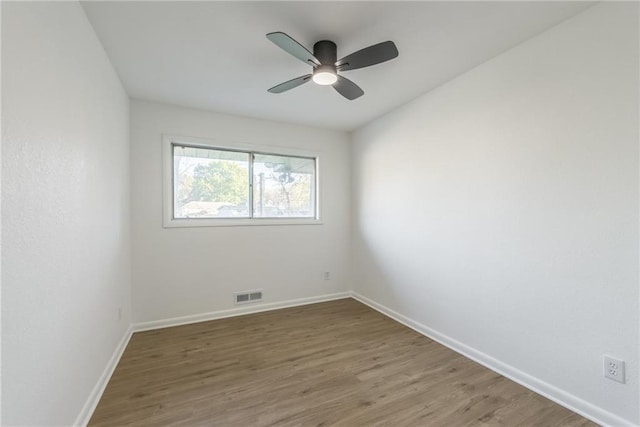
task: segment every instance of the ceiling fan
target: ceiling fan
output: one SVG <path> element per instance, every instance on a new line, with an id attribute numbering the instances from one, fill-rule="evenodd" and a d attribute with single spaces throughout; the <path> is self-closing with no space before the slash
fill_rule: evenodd
<path id="1" fill-rule="evenodd" d="M 353 70 L 378 64 L 396 58 L 399 52 L 392 41 L 383 42 L 365 48 L 337 60 L 337 47 L 334 42 L 327 40 L 318 41 L 314 45 L 313 54 L 290 36 L 282 32 L 273 32 L 266 35 L 268 39 L 288 53 L 313 67 L 312 73 L 301 76 L 272 87 L 268 91 L 272 93 L 281 93 L 299 86 L 311 80 L 320 85 L 332 85 L 336 91 L 349 100 L 353 100 L 363 95 L 364 91 L 352 81 L 338 74 L 338 72 Z"/>

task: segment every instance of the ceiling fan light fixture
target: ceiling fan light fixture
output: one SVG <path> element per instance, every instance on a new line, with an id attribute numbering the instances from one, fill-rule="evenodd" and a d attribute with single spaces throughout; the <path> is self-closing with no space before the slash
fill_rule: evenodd
<path id="1" fill-rule="evenodd" d="M 364 95 L 364 91 L 356 84 L 343 76 L 339 76 L 338 72 L 353 70 L 371 66 L 396 58 L 399 52 L 392 41 L 382 42 L 365 48 L 337 60 L 337 47 L 335 43 L 329 40 L 320 40 L 314 44 L 313 53 L 288 35 L 282 32 L 273 32 L 266 35 L 268 39 L 286 52 L 313 67 L 312 73 L 292 79 L 268 89 L 269 93 L 282 93 L 306 83 L 312 80 L 317 84 L 326 86 L 330 85 L 341 95 L 350 101 Z"/>
<path id="2" fill-rule="evenodd" d="M 337 80 L 337 76 L 335 68 L 330 65 L 321 65 L 314 70 L 312 79 L 316 83 L 320 85 L 330 85 L 334 84 Z"/>

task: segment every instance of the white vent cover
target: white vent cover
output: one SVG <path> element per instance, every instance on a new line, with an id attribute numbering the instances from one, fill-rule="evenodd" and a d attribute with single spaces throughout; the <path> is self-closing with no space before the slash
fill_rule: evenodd
<path id="1" fill-rule="evenodd" d="M 247 291 L 235 292 L 235 304 L 243 304 L 257 302 L 262 301 L 262 290 L 251 290 Z"/>

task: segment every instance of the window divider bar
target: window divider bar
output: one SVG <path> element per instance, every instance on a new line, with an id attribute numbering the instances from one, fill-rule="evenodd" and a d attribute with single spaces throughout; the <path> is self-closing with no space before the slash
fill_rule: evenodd
<path id="1" fill-rule="evenodd" d="M 254 182 L 253 175 L 254 177 L 253 171 L 255 155 L 253 152 L 249 152 L 249 165 L 248 169 L 249 173 L 249 193 L 248 214 L 248 218 L 253 219 L 254 217 Z"/>

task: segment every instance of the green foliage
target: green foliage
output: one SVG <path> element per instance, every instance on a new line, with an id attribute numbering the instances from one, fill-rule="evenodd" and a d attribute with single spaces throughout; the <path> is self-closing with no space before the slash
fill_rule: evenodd
<path id="1" fill-rule="evenodd" d="M 248 180 L 248 172 L 235 162 L 229 161 L 213 161 L 206 164 L 197 165 L 194 169 L 193 174 L 193 183 L 191 190 L 189 200 L 200 201 L 225 202 L 238 205 L 247 202 Z"/>

